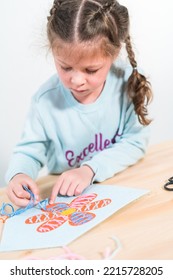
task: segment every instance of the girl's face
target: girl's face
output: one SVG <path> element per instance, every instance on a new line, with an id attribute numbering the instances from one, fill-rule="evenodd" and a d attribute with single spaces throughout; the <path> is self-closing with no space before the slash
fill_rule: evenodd
<path id="1" fill-rule="evenodd" d="M 99 96 L 104 86 L 105 81 L 109 70 L 113 62 L 114 58 L 110 56 L 104 56 L 103 53 L 98 47 L 86 46 L 80 44 L 74 45 L 69 44 L 65 43 L 62 48 L 58 48 L 58 51 L 53 48 L 53 55 L 57 72 L 58 72 L 59 77 L 65 87 L 69 89 L 73 95 L 75 99 L 84 104 L 88 104 L 94 102 Z"/>

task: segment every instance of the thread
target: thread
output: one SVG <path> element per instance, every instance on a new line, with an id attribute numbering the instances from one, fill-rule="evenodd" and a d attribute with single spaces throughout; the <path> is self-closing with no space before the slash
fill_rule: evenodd
<path id="1" fill-rule="evenodd" d="M 56 256 L 49 257 L 47 260 L 86 260 L 86 258 L 84 256 L 80 255 L 77 254 L 72 251 L 69 247 L 65 246 L 63 246 L 62 249 L 64 249 L 64 253 L 60 255 Z M 112 251 L 110 247 L 106 247 L 106 248 L 102 255 L 103 256 L 102 259 L 105 260 L 110 260 L 115 258 L 115 257 L 122 247 L 119 239 L 115 236 L 114 236 L 110 238 L 114 241 L 115 245 L 115 249 L 113 250 Z M 34 257 L 30 257 L 32 258 L 27 258 L 27 260 L 41 260 L 40 258 Z"/>
<path id="2" fill-rule="evenodd" d="M 12 216 L 18 215 L 26 211 L 31 208 L 35 205 L 35 196 L 30 189 L 29 189 L 25 186 L 23 186 L 24 190 L 26 190 L 30 195 L 30 199 L 28 205 L 24 208 L 20 208 L 16 210 L 14 210 L 14 208 L 12 204 L 8 203 L 3 203 L 1 208 L 0 209 L 0 215 L 3 216 L 14 217 Z M 12 212 L 6 211 L 6 209 L 7 207 L 9 207 L 11 211 Z"/>

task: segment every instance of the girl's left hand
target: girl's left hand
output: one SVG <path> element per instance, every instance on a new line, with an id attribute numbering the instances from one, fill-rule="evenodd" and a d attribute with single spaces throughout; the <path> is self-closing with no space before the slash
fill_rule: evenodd
<path id="1" fill-rule="evenodd" d="M 93 170 L 88 166 L 86 165 L 81 166 L 81 167 L 66 171 L 61 174 L 53 187 L 49 202 L 51 204 L 53 204 L 58 194 L 70 196 L 76 196 L 82 193 L 84 189 L 90 185 L 94 174 Z"/>

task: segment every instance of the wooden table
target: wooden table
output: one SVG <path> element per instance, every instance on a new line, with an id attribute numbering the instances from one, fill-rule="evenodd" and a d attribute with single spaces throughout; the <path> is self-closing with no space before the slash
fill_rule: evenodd
<path id="1" fill-rule="evenodd" d="M 150 190 L 150 193 L 137 200 L 123 208 L 94 228 L 71 243 L 68 247 L 73 252 L 82 256 L 88 260 L 93 260 L 102 259 L 106 247 L 110 247 L 113 251 L 115 245 L 112 238 L 116 236 L 119 240 L 121 244 L 121 248 L 114 258 L 121 260 L 125 259 L 128 260 L 135 259 L 142 260 L 153 259 L 157 260 L 162 259 L 173 259 L 173 192 L 165 191 L 162 186 L 169 177 L 173 176 L 173 141 L 169 141 L 149 147 L 146 157 L 133 166 L 104 182 L 102 184 L 122 185 L 127 187 L 144 188 Z M 31 250 L 0 253 L 0 259 L 32 259 L 36 258 L 41 259 L 47 259 L 61 255 L 65 252 L 63 248 L 54 248 L 52 249 Z M 51 188 L 57 177 L 55 176 L 47 176 L 39 179 L 38 183 L 42 191 L 42 197 L 45 198 L 49 196 Z M 0 190 L 0 206 L 4 201 L 9 202 L 2 187 Z M 2 222 L 0 227 L 3 228 Z"/>

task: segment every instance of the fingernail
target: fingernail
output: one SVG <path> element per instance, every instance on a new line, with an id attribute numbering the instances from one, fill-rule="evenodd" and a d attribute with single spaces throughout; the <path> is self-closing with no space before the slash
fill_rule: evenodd
<path id="1" fill-rule="evenodd" d="M 53 204 L 53 201 L 51 200 L 49 200 L 49 204 Z"/>
<path id="2" fill-rule="evenodd" d="M 36 195 L 35 198 L 38 202 L 39 199 L 39 195 Z"/>

